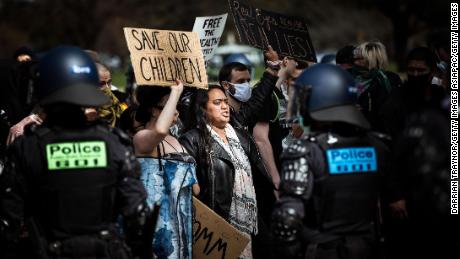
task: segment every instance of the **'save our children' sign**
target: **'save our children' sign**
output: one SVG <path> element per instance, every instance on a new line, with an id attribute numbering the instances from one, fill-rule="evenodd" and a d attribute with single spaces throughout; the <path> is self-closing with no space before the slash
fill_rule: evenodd
<path id="1" fill-rule="evenodd" d="M 208 82 L 205 65 L 198 35 L 197 33 L 191 32 L 161 30 L 138 28 L 131 28 L 125 27 L 124 33 L 131 56 L 131 60 L 134 71 L 137 84 L 142 85 L 152 85 L 169 86 L 175 84 L 175 80 L 179 79 L 187 86 L 192 86 L 200 88 L 207 88 Z"/>

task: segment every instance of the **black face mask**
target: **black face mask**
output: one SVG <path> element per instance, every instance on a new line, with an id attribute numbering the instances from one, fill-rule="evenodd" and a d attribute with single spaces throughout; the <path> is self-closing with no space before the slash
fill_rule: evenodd
<path id="1" fill-rule="evenodd" d="M 369 73 L 369 69 L 366 67 L 365 66 L 353 65 L 351 69 L 350 70 L 352 75 L 361 75 Z"/>
<path id="2" fill-rule="evenodd" d="M 408 82 L 407 80 L 408 86 L 410 86 L 412 88 L 424 88 L 430 85 L 431 83 L 431 78 L 430 74 L 426 74 L 424 75 L 414 76 L 408 75 Z"/>
<path id="3" fill-rule="evenodd" d="M 424 97 L 427 88 L 429 88 L 431 84 L 431 80 L 430 74 L 426 74 L 424 75 L 414 76 L 408 75 L 407 85 L 407 89 L 410 97 L 414 99 L 420 99 Z"/>

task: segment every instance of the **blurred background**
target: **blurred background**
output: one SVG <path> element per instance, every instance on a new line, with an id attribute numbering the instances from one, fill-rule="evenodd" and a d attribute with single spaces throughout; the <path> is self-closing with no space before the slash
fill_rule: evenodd
<path id="1" fill-rule="evenodd" d="M 103 62 L 112 67 L 114 84 L 122 88 L 125 83 L 125 73 L 129 65 L 129 55 L 122 28 L 127 26 L 171 30 L 192 31 L 195 17 L 216 15 L 228 12 L 228 0 L 106 0 L 102 1 L 86 0 L 0 0 L 0 58 L 12 57 L 15 50 L 22 46 L 30 47 L 39 53 L 58 45 L 70 44 L 97 51 L 100 55 Z M 391 61 L 390 70 L 397 72 L 403 68 L 402 64 L 407 51 L 415 46 L 426 46 L 437 40 L 449 40 L 450 8 L 449 1 L 443 0 L 432 1 L 426 0 L 352 0 L 348 1 L 330 0 L 252 0 L 248 1 L 252 6 L 285 14 L 304 18 L 309 25 L 310 33 L 319 61 L 324 57 L 326 59 L 340 48 L 349 44 L 356 45 L 365 41 L 378 40 L 385 44 Z M 244 53 L 254 66 L 256 79 L 261 70 L 261 51 L 240 44 L 232 18 L 229 13 L 225 30 L 215 57 L 210 63 L 208 74 L 212 82 L 215 77 L 216 70 L 229 54 L 236 53 Z"/>

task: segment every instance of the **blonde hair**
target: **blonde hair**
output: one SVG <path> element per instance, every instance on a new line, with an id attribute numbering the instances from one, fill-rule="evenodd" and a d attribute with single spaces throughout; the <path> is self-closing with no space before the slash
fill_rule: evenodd
<path id="1" fill-rule="evenodd" d="M 368 64 L 368 69 L 370 70 L 375 68 L 378 69 L 384 69 L 388 64 L 388 59 L 386 49 L 384 45 L 380 42 L 367 42 L 363 43 L 357 47 L 354 51 L 354 58 L 362 58 L 366 60 Z"/>

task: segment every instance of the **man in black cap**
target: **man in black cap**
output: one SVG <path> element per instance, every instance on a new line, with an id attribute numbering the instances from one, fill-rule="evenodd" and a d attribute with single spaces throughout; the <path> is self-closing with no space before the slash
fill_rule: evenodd
<path id="1" fill-rule="evenodd" d="M 348 73 L 336 66 L 328 64 L 318 64 L 304 71 L 296 81 L 294 95 L 289 104 L 290 114 L 299 116 L 308 136 L 293 143 L 282 156 L 281 195 L 273 213 L 273 234 L 280 239 L 282 255 L 291 258 L 351 258 L 355 259 L 368 258 L 375 258 L 377 241 L 374 224 L 379 194 L 380 176 L 386 163 L 387 148 L 369 131 L 370 125 L 355 105 L 357 93 L 354 81 Z"/>
<path id="2" fill-rule="evenodd" d="M 123 221 L 127 226 L 124 231 L 128 238 L 142 235 L 142 225 L 150 214 L 147 206 L 145 189 L 139 179 L 138 165 L 131 151 L 128 138 L 121 132 L 101 124 L 88 124 L 82 107 L 98 107 L 108 102 L 107 97 L 98 89 L 99 79 L 95 65 L 88 55 L 77 47 L 60 47 L 50 51 L 41 61 L 38 69 L 36 94 L 46 116 L 41 126 L 26 129 L 25 134 L 14 141 L 9 147 L 4 171 L 0 176 L 0 242 L 5 248 L 0 248 L 1 258 L 8 258 L 15 254 L 22 258 L 25 249 L 17 251 L 20 239 L 28 236 L 31 243 L 28 257 L 39 258 L 131 258 L 131 252 L 119 235 L 115 223 L 119 215 L 123 216 Z"/>

